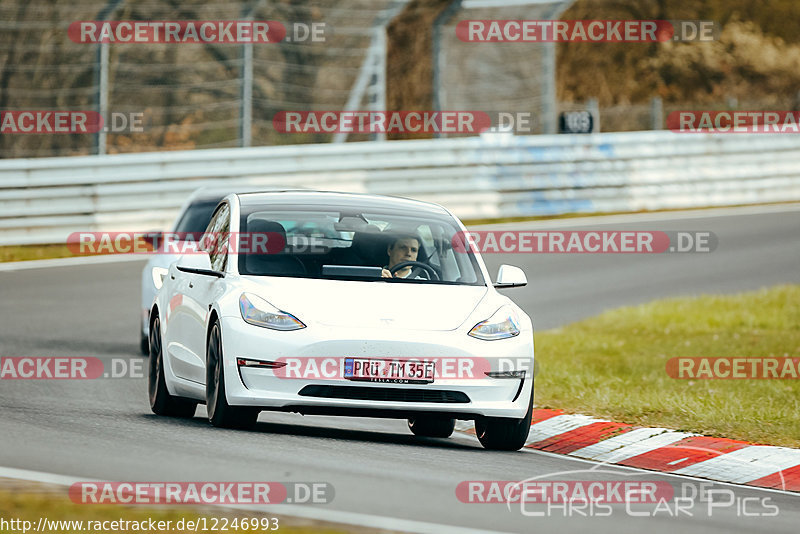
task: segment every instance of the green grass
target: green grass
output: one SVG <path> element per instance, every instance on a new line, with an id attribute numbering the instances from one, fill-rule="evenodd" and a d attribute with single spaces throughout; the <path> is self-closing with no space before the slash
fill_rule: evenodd
<path id="1" fill-rule="evenodd" d="M 708 296 L 663 300 L 640 306 L 617 309 L 563 328 L 535 334 L 536 352 L 540 373 L 537 377 L 537 406 L 587 414 L 642 426 L 657 426 L 709 435 L 800 448 L 800 379 L 678 380 L 667 375 L 665 368 L 668 358 L 676 357 L 800 357 L 800 286 L 789 285 L 733 296 Z"/>
<path id="2" fill-rule="evenodd" d="M 26 245 L 0 246 L 0 262 L 6 262 L 61 258 L 70 257 L 75 256 L 69 249 L 66 244 L 48 244 L 46 245 Z"/>
<path id="3" fill-rule="evenodd" d="M 779 202 L 738 204 L 733 204 L 722 206 L 691 207 L 654 210 L 622 211 L 580 213 L 569 213 L 553 215 L 504 217 L 498 218 L 468 219 L 461 220 L 467 227 L 479 225 L 537 221 L 569 219 L 575 218 L 598 217 L 616 215 L 625 215 L 651 213 L 663 213 L 678 212 L 690 210 L 711 210 L 723 208 L 746 207 L 759 205 L 763 206 L 770 205 L 794 204 L 798 201 Z"/>
<path id="4" fill-rule="evenodd" d="M 271 532 L 298 534 L 323 533 L 368 532 L 368 529 L 338 525 L 325 522 L 220 508 L 180 506 L 176 507 L 160 506 L 90 505 L 73 503 L 67 496 L 68 488 L 41 486 L 28 483 L 5 481 L 0 489 L 0 517 L 6 520 L 17 519 L 31 521 L 34 532 L 40 517 L 53 521 L 112 521 L 116 520 L 137 521 L 152 519 L 156 521 L 173 521 L 167 533 L 196 532 L 185 528 L 180 530 L 175 527 L 180 518 L 195 521 L 203 517 L 207 518 L 205 523 L 211 533 L 214 517 L 218 520 L 217 525 L 223 525 L 223 517 L 228 519 L 228 532 L 266 533 Z M 260 518 L 278 518 L 278 530 L 230 528 L 233 518 Z M 52 532 L 64 533 L 81 532 L 70 528 L 62 528 Z M 135 532 L 139 534 L 144 531 L 122 529 L 114 532 Z M 85 523 L 84 532 L 89 530 L 102 531 L 87 528 Z"/>

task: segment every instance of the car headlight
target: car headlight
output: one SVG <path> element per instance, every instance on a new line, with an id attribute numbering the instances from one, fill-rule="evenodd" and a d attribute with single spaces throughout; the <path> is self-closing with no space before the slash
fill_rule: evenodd
<path id="1" fill-rule="evenodd" d="M 154 285 L 157 290 L 161 288 L 163 284 L 163 281 L 168 272 L 168 269 L 161 267 L 153 267 L 151 271 L 152 280 Z"/>
<path id="2" fill-rule="evenodd" d="M 292 315 L 278 309 L 263 299 L 255 295 L 247 293 L 243 293 L 240 297 L 239 302 L 241 315 L 245 322 L 254 325 L 282 331 L 301 329 L 307 327 L 304 323 Z"/>
<path id="3" fill-rule="evenodd" d="M 492 340 L 503 339 L 517 336 L 520 332 L 518 319 L 513 309 L 509 306 L 503 306 L 498 310 L 489 318 L 477 324 L 470 330 L 469 335 L 476 338 L 484 340 Z"/>

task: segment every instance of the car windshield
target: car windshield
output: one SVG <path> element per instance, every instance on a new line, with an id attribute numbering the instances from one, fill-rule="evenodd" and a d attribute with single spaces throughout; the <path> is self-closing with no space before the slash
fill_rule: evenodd
<path id="1" fill-rule="evenodd" d="M 452 216 L 426 212 L 359 210 L 330 207 L 268 208 L 252 207 L 241 212 L 239 274 L 414 283 L 432 283 L 456 285 L 486 285 L 474 254 L 461 247 L 453 247 L 454 238 L 462 232 Z M 381 277 L 382 270 L 417 257 L 407 277 Z M 252 245 L 249 249 L 243 239 L 254 244 L 260 234 L 266 234 L 270 243 L 278 243 L 278 247 L 267 245 L 264 250 Z M 388 250 L 403 247 L 417 249 L 396 254 L 393 265 Z"/>
<path id="2" fill-rule="evenodd" d="M 198 241 L 203 234 L 213 214 L 214 210 L 223 197 L 217 200 L 210 200 L 196 201 L 190 204 L 183 214 L 175 228 L 175 232 L 180 234 L 182 239 L 186 241 Z"/>

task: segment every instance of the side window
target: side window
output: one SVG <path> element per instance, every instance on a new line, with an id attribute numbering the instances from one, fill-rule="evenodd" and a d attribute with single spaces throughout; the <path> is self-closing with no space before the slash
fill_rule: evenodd
<path id="1" fill-rule="evenodd" d="M 439 266 L 439 259 L 435 253 L 435 245 L 430 226 L 426 225 L 421 225 L 417 227 L 417 234 L 422 238 L 422 249 L 427 256 L 425 259 L 437 267 Z M 421 258 L 423 254 L 420 254 L 420 259 Z"/>
<path id="2" fill-rule="evenodd" d="M 219 271 L 224 271 L 227 264 L 230 221 L 230 209 L 228 204 L 224 204 L 217 211 L 212 218 L 206 230 L 206 236 L 203 242 L 203 249 L 209 252 L 211 264 L 211 269 Z"/>

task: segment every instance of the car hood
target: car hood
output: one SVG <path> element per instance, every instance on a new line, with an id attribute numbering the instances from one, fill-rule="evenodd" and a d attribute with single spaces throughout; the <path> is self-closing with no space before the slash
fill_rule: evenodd
<path id="1" fill-rule="evenodd" d="M 256 294 L 283 311 L 293 314 L 307 324 L 316 323 L 328 326 L 390 328 L 436 330 L 454 330 L 462 324 L 481 301 L 488 291 L 485 286 L 458 286 L 417 283 L 369 282 L 268 277 L 243 277 L 242 289 Z"/>

